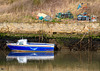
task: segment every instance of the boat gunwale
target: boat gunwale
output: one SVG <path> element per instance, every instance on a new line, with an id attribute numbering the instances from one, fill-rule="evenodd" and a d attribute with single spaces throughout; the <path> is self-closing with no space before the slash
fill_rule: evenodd
<path id="1" fill-rule="evenodd" d="M 43 46 L 39 45 L 18 45 L 6 44 L 9 46 L 21 46 L 26 47 L 30 46 L 35 47 L 53 47 L 54 48 L 53 44 L 52 46 L 48 45 L 50 46 L 46 45 L 47 46 L 41 45 Z"/>
<path id="2" fill-rule="evenodd" d="M 32 45 L 33 44 L 29 45 L 30 44 L 22 45 L 18 45 L 15 43 L 7 43 L 7 46 L 26 46 L 27 48 L 27 46 L 40 47 L 54 47 L 55 45 L 56 44 L 52 44 L 42 45 L 36 45 L 38 44 Z"/>

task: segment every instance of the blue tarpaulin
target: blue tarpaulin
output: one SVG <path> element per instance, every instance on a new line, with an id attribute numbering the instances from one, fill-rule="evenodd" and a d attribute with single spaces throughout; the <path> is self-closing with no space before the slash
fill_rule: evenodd
<path id="1" fill-rule="evenodd" d="M 77 9 L 81 8 L 82 7 L 81 4 L 79 4 Z"/>
<path id="2" fill-rule="evenodd" d="M 41 16 L 40 15 L 39 20 L 42 20 L 44 18 Z"/>

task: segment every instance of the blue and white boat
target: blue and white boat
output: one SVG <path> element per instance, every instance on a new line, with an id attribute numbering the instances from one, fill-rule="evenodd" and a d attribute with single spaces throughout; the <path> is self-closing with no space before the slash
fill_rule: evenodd
<path id="1" fill-rule="evenodd" d="M 20 39 L 20 41 L 19 39 L 17 43 L 7 43 L 7 45 L 11 50 L 16 51 L 54 51 L 54 48 L 55 44 L 47 43 L 29 43 L 28 44 L 27 39 Z"/>
<path id="2" fill-rule="evenodd" d="M 54 53 L 52 52 L 10 52 L 6 57 L 7 61 L 11 61 L 17 59 L 19 63 L 27 63 L 28 60 L 54 60 Z"/>

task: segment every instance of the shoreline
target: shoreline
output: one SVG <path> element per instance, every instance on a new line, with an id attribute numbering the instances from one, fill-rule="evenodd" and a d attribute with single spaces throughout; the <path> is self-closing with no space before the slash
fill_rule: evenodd
<path id="1" fill-rule="evenodd" d="M 34 34 L 23 34 L 25 35 L 21 34 L 13 34 L 13 36 L 10 32 L 9 34 L 7 33 L 3 33 L 1 34 L 0 32 L 0 41 L 1 45 L 0 45 L 2 50 L 3 49 L 5 50 L 7 48 L 8 49 L 5 45 L 6 45 L 7 42 L 13 43 L 12 42 L 14 43 L 18 41 L 16 40 L 23 39 L 21 38 L 29 40 L 27 41 L 29 42 L 33 42 L 48 43 L 53 43 L 58 46 L 55 46 L 55 50 L 68 49 L 71 51 L 73 50 L 78 51 L 76 50 L 80 51 L 79 50 L 85 51 L 89 49 L 87 48 L 91 48 L 89 47 L 91 43 L 92 45 L 92 49 L 89 50 L 93 51 L 91 50 L 96 51 L 98 50 L 100 45 L 99 46 L 100 40 L 100 35 L 96 36 L 91 35 L 90 37 L 88 34 L 84 37 L 84 35 L 80 34 L 82 35 L 69 34 L 72 36 L 66 35 L 67 36 L 63 35 L 59 35 L 61 36 L 55 35 L 56 36 L 52 35 L 54 36 L 42 35 L 44 36 L 37 34 L 38 35 Z M 80 45 L 81 43 L 81 47 Z M 6 47 L 4 48 L 2 47 Z M 90 41 L 92 42 L 89 42 Z"/>
<path id="2" fill-rule="evenodd" d="M 21 34 L 45 34 L 49 35 L 60 34 L 74 34 L 72 33 L 77 34 L 91 33 L 94 34 L 100 34 L 100 23 L 94 23 L 81 22 L 79 23 L 62 24 L 56 23 L 52 24 L 48 23 L 49 24 L 45 23 L 30 23 L 32 24 L 28 23 L 0 23 L 0 33 L 6 33 Z"/>
<path id="3" fill-rule="evenodd" d="M 90 34 L 89 36 L 89 33 L 83 34 L 55 34 L 51 35 L 47 34 L 31 34 L 27 33 L 29 34 L 25 33 L 15 33 L 17 34 L 13 33 L 0 33 L 0 37 L 3 38 L 39 38 L 40 36 L 40 38 L 44 37 L 45 38 L 54 39 L 67 38 L 72 38 L 81 39 L 82 37 L 87 38 L 92 37 L 94 39 L 100 39 L 100 34 Z"/>

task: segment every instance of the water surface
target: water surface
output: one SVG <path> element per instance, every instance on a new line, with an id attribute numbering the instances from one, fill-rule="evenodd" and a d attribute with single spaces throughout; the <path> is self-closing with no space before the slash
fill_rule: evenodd
<path id="1" fill-rule="evenodd" d="M 32 53 L 16 53 L 18 54 L 11 52 L 6 52 L 5 54 L 5 51 L 0 51 L 0 71 L 100 71 L 100 52 L 90 52 L 86 51 L 82 52 L 84 51 L 79 52 L 79 51 L 72 52 L 68 51 L 65 49 L 63 50 L 52 53 L 34 53 L 36 52 Z M 20 62 L 21 60 L 23 62 Z M 20 61 L 18 61 L 19 59 Z"/>

